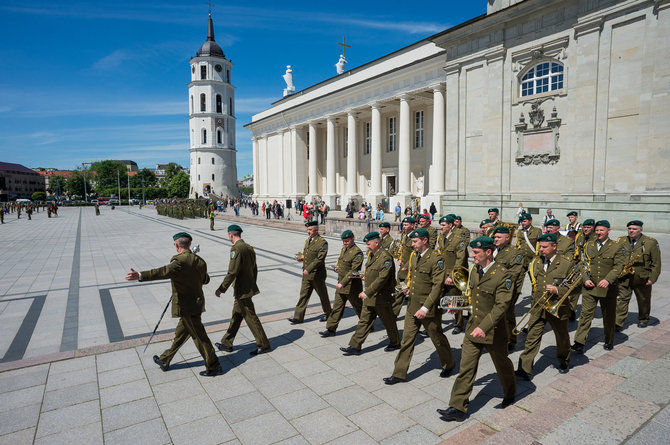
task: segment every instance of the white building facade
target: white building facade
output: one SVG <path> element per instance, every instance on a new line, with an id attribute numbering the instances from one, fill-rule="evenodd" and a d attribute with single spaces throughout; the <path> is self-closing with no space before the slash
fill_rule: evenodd
<path id="1" fill-rule="evenodd" d="M 488 13 L 280 100 L 254 116 L 247 126 L 253 133 L 255 195 L 259 200 L 318 198 L 343 207 L 349 199 L 395 206 L 421 198 L 422 208 L 434 202 L 441 213 L 457 213 L 469 222 L 485 218 L 487 207 L 501 207 L 503 220 L 512 222 L 519 202 L 537 216 L 549 207 L 564 220 L 564 210 L 578 210 L 583 218 L 606 218 L 619 227 L 631 219 L 643 219 L 651 231 L 670 231 L 670 113 L 670 6 L 669 0 L 487 0 Z"/>
<path id="2" fill-rule="evenodd" d="M 188 85 L 189 91 L 190 166 L 190 188 L 189 197 L 208 196 L 213 193 L 220 197 L 237 196 L 237 181 L 234 100 L 234 88 L 231 83 L 231 73 L 232 63 L 226 59 L 222 50 L 214 39 L 213 21 L 210 14 L 208 21 L 207 41 L 198 50 L 197 55 L 190 60 L 191 81 Z"/>

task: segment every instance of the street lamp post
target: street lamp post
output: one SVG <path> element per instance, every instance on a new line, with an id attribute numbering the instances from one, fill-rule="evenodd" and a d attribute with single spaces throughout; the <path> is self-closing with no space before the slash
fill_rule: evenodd
<path id="1" fill-rule="evenodd" d="M 87 196 L 86 177 L 86 172 L 87 171 L 83 170 L 83 174 L 84 178 L 83 183 L 84 181 L 84 192 L 85 202 L 87 203 Z M 84 169 L 86 163 L 82 163 L 82 169 Z"/>
<path id="2" fill-rule="evenodd" d="M 120 188 L 120 174 L 118 168 L 117 169 L 117 180 L 118 196 L 119 206 L 121 205 Z"/>
<path id="3" fill-rule="evenodd" d="M 145 205 L 146 205 L 145 196 L 145 188 L 144 190 L 145 182 L 143 177 L 141 181 L 142 187 L 142 204 Z"/>
<path id="4" fill-rule="evenodd" d="M 128 193 L 128 205 L 130 208 L 130 178 L 129 173 L 130 171 L 128 169 L 127 173 L 128 177 L 127 183 Z"/>

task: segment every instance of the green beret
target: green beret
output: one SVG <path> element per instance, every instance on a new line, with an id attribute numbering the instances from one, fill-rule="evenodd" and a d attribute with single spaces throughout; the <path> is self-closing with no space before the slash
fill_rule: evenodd
<path id="1" fill-rule="evenodd" d="M 239 225 L 233 224 L 228 226 L 227 231 L 230 232 L 236 231 L 239 232 L 243 232 L 243 231 Z"/>
<path id="2" fill-rule="evenodd" d="M 316 226 L 318 226 L 318 221 L 316 220 L 312 221 L 310 221 L 306 223 L 305 222 L 305 227 Z"/>
<path id="3" fill-rule="evenodd" d="M 486 224 L 489 224 L 493 222 L 491 220 L 487 218 L 488 219 L 485 219 L 481 221 L 479 226 L 480 228 Z"/>
<path id="4" fill-rule="evenodd" d="M 494 241 L 492 238 L 485 236 L 481 236 L 477 238 L 476 238 L 469 243 L 470 247 L 475 248 L 494 248 L 495 246 Z"/>
<path id="5" fill-rule="evenodd" d="M 364 242 L 375 239 L 379 239 L 380 237 L 380 236 L 379 232 L 378 232 L 374 231 L 376 232 L 371 232 L 365 235 L 364 239 L 363 237 Z"/>
<path id="6" fill-rule="evenodd" d="M 549 219 L 545 224 L 545 226 L 560 226 L 560 222 L 556 219 Z"/>
<path id="7" fill-rule="evenodd" d="M 173 235 L 173 240 L 175 240 L 175 241 L 180 238 L 184 238 L 183 237 L 190 239 L 191 241 L 192 239 L 191 235 L 185 232 L 180 232 Z"/>
<path id="8" fill-rule="evenodd" d="M 456 220 L 462 221 L 462 217 L 458 215 L 456 215 L 455 217 L 455 221 Z"/>
<path id="9" fill-rule="evenodd" d="M 424 228 L 418 228 L 409 234 L 410 239 L 416 238 L 429 237 L 429 235 L 428 231 Z"/>
<path id="10" fill-rule="evenodd" d="M 578 216 L 578 213 L 575 211 L 571 211 L 565 216 Z"/>
<path id="11" fill-rule="evenodd" d="M 531 220 L 532 222 L 532 216 L 528 213 L 523 213 L 521 216 L 521 220 Z"/>
<path id="12" fill-rule="evenodd" d="M 600 220 L 595 223 L 595 227 L 602 226 L 608 228 L 610 228 L 610 224 L 608 220 Z"/>
<path id="13" fill-rule="evenodd" d="M 552 233 L 547 233 L 540 235 L 537 240 L 539 242 L 551 242 L 555 243 L 557 242 L 557 238 L 556 234 Z"/>
<path id="14" fill-rule="evenodd" d="M 454 216 L 456 216 L 452 214 L 451 214 L 444 216 L 439 219 L 439 223 L 445 222 L 448 223 L 453 223 L 455 220 Z"/>
<path id="15" fill-rule="evenodd" d="M 382 227 L 389 228 L 390 230 L 391 226 L 389 222 L 381 222 L 379 225 L 380 229 Z"/>
<path id="16" fill-rule="evenodd" d="M 497 226 L 493 232 L 494 236 L 497 233 L 502 233 L 509 234 L 510 232 L 509 228 L 505 226 L 499 226 L 498 228 Z"/>
<path id="17" fill-rule="evenodd" d="M 487 212 L 487 213 L 492 212 L 499 213 L 499 209 L 497 208 L 489 208 Z"/>
<path id="18" fill-rule="evenodd" d="M 353 232 L 350 230 L 344 230 L 346 231 L 342 232 L 341 237 L 342 240 L 349 238 L 353 238 L 354 236 Z"/>
<path id="19" fill-rule="evenodd" d="M 445 215 L 451 217 L 455 220 L 456 219 L 460 219 L 460 217 L 458 217 L 454 214 L 453 213 Z"/>
<path id="20" fill-rule="evenodd" d="M 430 219 L 430 216 L 425 214 L 419 214 L 418 217 L 418 219 Z"/>
<path id="21" fill-rule="evenodd" d="M 639 220 L 633 220 L 627 223 L 627 227 L 633 225 L 641 227 L 643 226 L 643 222 Z"/>
<path id="22" fill-rule="evenodd" d="M 407 223 L 414 224 L 416 222 L 413 217 L 405 217 L 402 221 L 403 223 Z"/>
<path id="23" fill-rule="evenodd" d="M 590 226 L 594 226 L 595 224 L 595 220 L 590 218 L 588 219 L 586 219 L 582 224 L 583 226 L 587 225 Z"/>

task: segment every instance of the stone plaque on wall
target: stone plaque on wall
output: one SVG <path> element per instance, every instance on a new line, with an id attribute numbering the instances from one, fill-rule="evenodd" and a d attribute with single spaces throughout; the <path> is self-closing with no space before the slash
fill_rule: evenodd
<path id="1" fill-rule="evenodd" d="M 558 131 L 561 121 L 557 116 L 555 107 L 551 114 L 551 118 L 546 120 L 546 126 L 541 126 L 544 122 L 544 111 L 539 107 L 539 103 L 533 103 L 531 112 L 529 112 L 532 128 L 529 129 L 522 112 L 520 116 L 519 123 L 515 125 L 515 130 L 517 134 L 518 149 L 516 155 L 516 164 L 523 165 L 556 164 L 560 157 L 560 151 L 558 145 L 559 132 Z"/>

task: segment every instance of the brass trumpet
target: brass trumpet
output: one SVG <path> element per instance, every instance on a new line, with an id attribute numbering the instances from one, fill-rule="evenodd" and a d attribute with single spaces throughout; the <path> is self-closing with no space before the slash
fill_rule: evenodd
<path id="1" fill-rule="evenodd" d="M 474 264 L 468 269 L 461 266 L 457 266 L 453 268 L 451 275 L 454 284 L 462 293 L 462 295 L 446 295 L 441 298 L 440 303 L 441 308 L 445 310 L 460 311 L 472 311 L 471 296 L 469 285 L 469 279 L 471 275 L 471 271 L 474 266 Z"/>

